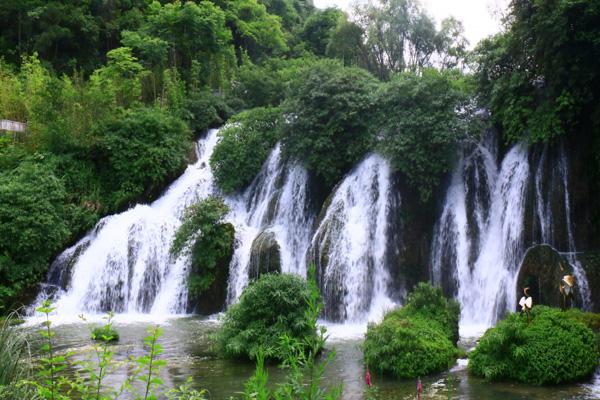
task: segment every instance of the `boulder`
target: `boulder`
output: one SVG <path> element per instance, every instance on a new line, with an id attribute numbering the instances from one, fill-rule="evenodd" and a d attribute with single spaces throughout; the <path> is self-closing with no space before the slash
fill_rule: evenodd
<path id="1" fill-rule="evenodd" d="M 561 296 L 559 289 L 559 285 L 564 275 L 572 273 L 572 267 L 566 259 L 566 258 L 559 254 L 557 250 L 548 245 L 536 245 L 527 250 L 520 267 L 517 279 L 516 291 L 515 295 L 518 300 L 523 294 L 523 287 L 530 287 L 529 293 L 532 297 L 534 305 L 539 304 L 556 307 L 560 307 Z M 574 288 L 577 290 L 577 283 Z"/>
<path id="2" fill-rule="evenodd" d="M 281 273 L 281 263 L 280 248 L 272 231 L 266 230 L 258 235 L 254 240 L 251 247 L 249 274 L 249 279 L 255 279 L 265 273 Z"/>

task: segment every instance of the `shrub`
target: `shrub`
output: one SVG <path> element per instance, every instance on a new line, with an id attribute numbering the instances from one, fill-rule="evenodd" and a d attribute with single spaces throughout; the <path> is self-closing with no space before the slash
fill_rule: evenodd
<path id="1" fill-rule="evenodd" d="M 191 92 L 186 97 L 183 105 L 184 111 L 184 119 L 194 134 L 199 134 L 210 128 L 216 127 L 222 124 L 233 112 L 221 97 L 213 94 L 209 91 L 202 91 L 198 92 Z"/>
<path id="2" fill-rule="evenodd" d="M 264 274 L 245 289 L 238 303 L 229 308 L 223 319 L 223 323 L 216 337 L 217 345 L 220 352 L 226 356 L 255 359 L 263 348 L 267 357 L 282 360 L 286 357 L 285 351 L 279 344 L 280 338 L 284 335 L 290 339 L 302 341 L 317 335 L 310 320 L 309 303 L 311 296 L 311 285 L 298 276 L 290 274 Z"/>
<path id="3" fill-rule="evenodd" d="M 362 158 L 372 147 L 374 137 L 371 128 L 371 118 L 374 104 L 372 94 L 377 86 L 377 81 L 364 70 L 344 67 L 333 61 L 322 61 L 309 68 L 291 87 L 290 95 L 282 105 L 286 123 L 282 125 L 282 142 L 285 153 L 302 161 L 307 168 L 323 180 L 326 186 L 331 187 Z"/>
<path id="4" fill-rule="evenodd" d="M 101 327 L 97 327 L 92 330 L 91 337 L 92 340 L 106 342 L 117 342 L 120 338 L 119 333 L 115 329 L 108 325 L 106 325 Z"/>
<path id="5" fill-rule="evenodd" d="M 65 213 L 64 204 L 66 195 L 62 181 L 55 176 L 51 168 L 31 158 L 22 160 L 21 164 L 14 169 L 0 174 L 0 313 L 13 307 L 25 292 L 40 279 L 53 255 L 63 245 L 69 234 L 69 230 L 65 222 Z M 45 156 L 37 155 L 41 160 Z"/>
<path id="6" fill-rule="evenodd" d="M 451 367 L 455 358 L 455 347 L 444 333 L 436 324 L 432 324 L 430 320 L 419 316 L 408 318 L 402 318 L 395 314 L 390 314 L 378 325 L 369 324 L 364 344 L 364 355 L 365 361 L 370 368 L 382 374 L 386 374 L 401 378 L 411 378 L 435 372 L 442 371 Z"/>
<path id="7" fill-rule="evenodd" d="M 192 258 L 192 271 L 188 280 L 189 293 L 193 296 L 199 296 L 209 289 L 215 282 L 217 276 L 225 277 L 223 284 L 227 284 L 226 274 L 219 273 L 221 268 L 227 270 L 232 253 L 235 231 L 233 225 L 222 221 L 229 209 L 221 198 L 209 197 L 200 202 L 190 206 L 185 210 L 183 222 L 176 233 L 170 252 L 176 256 L 183 252 L 191 252 Z"/>
<path id="8" fill-rule="evenodd" d="M 434 287 L 427 283 L 422 282 L 417 284 L 408 297 L 405 305 L 395 311 L 399 317 L 409 318 L 413 316 L 420 316 L 427 320 L 434 321 L 438 323 L 444 331 L 447 337 L 455 344 L 459 338 L 459 328 L 460 306 L 458 302 L 454 300 L 449 300 L 444 297 L 442 290 L 438 287 Z"/>
<path id="9" fill-rule="evenodd" d="M 380 145 L 383 153 L 389 156 L 394 167 L 401 171 L 411 184 L 417 187 L 422 201 L 428 201 L 444 174 L 451 168 L 458 144 L 465 134 L 467 129 L 467 115 L 468 86 L 462 76 L 438 72 L 434 70 L 425 70 L 422 74 L 402 73 L 381 87 L 377 97 L 377 127 L 382 139 Z"/>
<path id="10" fill-rule="evenodd" d="M 458 352 L 454 344 L 458 338 L 458 321 L 460 310 L 457 302 L 446 300 L 440 289 L 425 283 L 419 283 L 408 297 L 405 306 L 387 313 L 380 324 L 369 324 L 364 343 L 364 356 L 366 364 L 373 370 L 380 373 L 400 378 L 410 378 L 431 373 L 442 371 L 452 366 Z"/>
<path id="11" fill-rule="evenodd" d="M 210 161 L 216 181 L 225 192 L 231 192 L 242 189 L 250 183 L 258 173 L 279 138 L 278 126 L 281 114 L 279 108 L 256 108 L 241 113 L 230 119 L 229 123 L 220 133 L 221 139 L 214 151 Z"/>
<path id="12" fill-rule="evenodd" d="M 169 178 L 174 177 L 182 168 L 185 164 L 191 147 L 191 138 L 190 131 L 181 120 L 158 108 L 141 107 L 126 111 L 121 119 L 110 122 L 101 126 L 99 136 L 103 137 L 101 146 L 107 162 L 104 171 L 103 178 L 112 194 L 112 209 L 118 209 L 129 202 L 139 199 L 142 195 L 160 190 Z"/>
<path id="13" fill-rule="evenodd" d="M 525 316 L 516 313 L 510 315 L 485 333 L 475 350 L 470 354 L 469 371 L 475 375 L 491 380 L 501 380 L 508 379 L 537 385 L 565 383 L 580 380 L 589 376 L 594 372 L 598 362 L 598 348 L 593 332 L 576 318 L 555 308 L 537 306 L 532 309 L 532 321 L 529 325 Z"/>

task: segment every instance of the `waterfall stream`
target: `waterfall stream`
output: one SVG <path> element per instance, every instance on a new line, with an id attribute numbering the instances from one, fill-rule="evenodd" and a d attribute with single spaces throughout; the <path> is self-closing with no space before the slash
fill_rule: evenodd
<path id="1" fill-rule="evenodd" d="M 445 291 L 455 295 L 461 304 L 461 330 L 465 333 L 477 333 L 494 324 L 499 317 L 516 307 L 515 287 L 520 264 L 526 251 L 525 224 L 529 185 L 533 185 L 533 189 L 529 194 L 533 201 L 534 220 L 531 227 L 539 227 L 531 239 L 535 243 L 543 243 L 554 245 L 560 243 L 559 228 L 567 232 L 563 241 L 567 247 L 564 253 L 572 266 L 576 277 L 584 308 L 590 307 L 590 295 L 584 271 L 577 259 L 571 224 L 567 158 L 563 148 L 559 149 L 558 162 L 552 164 L 547 146 L 543 150 L 535 166 L 530 166 L 529 150 L 524 144 L 518 144 L 508 151 L 498 168 L 496 164 L 496 149 L 488 136 L 480 143 L 467 145 L 453 174 L 451 183 L 447 191 L 443 211 L 433 233 L 431 273 L 434 283 L 443 287 Z M 565 227 L 557 227 L 558 209 L 564 214 Z"/>
<path id="2" fill-rule="evenodd" d="M 49 284 L 58 286 L 56 305 L 58 314 L 76 314 L 82 312 L 97 312 L 111 310 L 120 313 L 146 313 L 165 314 L 185 312 L 187 299 L 186 280 L 189 263 L 188 257 L 180 257 L 175 260 L 170 256 L 169 249 L 185 207 L 213 193 L 214 189 L 213 176 L 208 163 L 211 154 L 218 141 L 216 130 L 212 130 L 197 145 L 198 161 L 190 166 L 168 189 L 163 196 L 149 205 L 138 205 L 122 213 L 104 217 L 89 234 L 57 258 L 50 269 Z"/>

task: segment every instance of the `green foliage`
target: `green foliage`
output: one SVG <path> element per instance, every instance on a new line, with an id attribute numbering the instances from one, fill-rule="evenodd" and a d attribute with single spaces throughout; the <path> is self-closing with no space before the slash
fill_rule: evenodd
<path id="1" fill-rule="evenodd" d="M 567 383 L 584 379 L 593 373 L 598 363 L 598 346 L 591 330 L 568 313 L 561 312 L 560 310 L 544 306 L 535 306 L 532 310 L 532 323 L 528 324 L 526 316 L 514 313 L 498 323 L 496 327 L 489 329 L 480 340 L 478 346 L 469 355 L 469 371 L 475 375 L 491 380 L 513 380 L 537 385 Z"/>
<path id="2" fill-rule="evenodd" d="M 324 56 L 328 45 L 334 32 L 341 21 L 345 19 L 344 13 L 340 10 L 336 8 L 327 8 L 327 9 L 315 11 L 305 22 L 302 30 L 299 35 L 300 39 L 306 43 L 306 47 L 314 54 L 320 56 Z"/>
<path id="3" fill-rule="evenodd" d="M 0 309 L 4 311 L 16 305 L 14 303 L 24 290 L 30 288 L 42 275 L 50 259 L 69 235 L 69 229 L 65 222 L 66 218 L 64 204 L 66 194 L 62 181 L 55 176 L 52 171 L 36 160 L 24 160 L 15 168 L 0 174 Z M 39 162 L 44 156 L 38 155 Z"/>
<path id="4" fill-rule="evenodd" d="M 221 138 L 212 155 L 210 162 L 217 184 L 227 193 L 243 189 L 254 179 L 279 138 L 279 132 L 278 128 L 281 118 L 281 111 L 277 108 L 256 108 L 241 113 L 230 119 L 226 127 L 219 132 Z"/>
<path id="5" fill-rule="evenodd" d="M 231 29 L 234 47 L 235 46 L 239 64 L 243 63 L 244 53 L 248 55 L 252 61 L 257 61 L 284 52 L 287 48 L 279 17 L 267 13 L 266 7 L 256 0 L 214 0 L 225 12 L 227 24 Z"/>
<path id="6" fill-rule="evenodd" d="M 101 329 L 104 338 L 98 343 L 93 344 L 93 357 L 80 362 L 72 362 L 70 352 L 65 353 L 57 352 L 54 347 L 55 332 L 51 327 L 50 315 L 55 309 L 48 300 L 35 310 L 44 314 L 46 319 L 43 325 L 44 329 L 39 331 L 43 341 L 41 348 L 42 354 L 39 360 L 37 380 L 23 379 L 13 385 L 13 389 L 6 391 L 0 383 L 0 395 L 8 394 L 10 399 L 18 399 L 17 394 L 26 394 L 26 398 L 45 400 L 68 400 L 74 398 L 85 400 L 107 400 L 119 398 L 124 395 L 137 400 L 155 400 L 164 396 L 170 400 L 205 400 L 205 391 L 198 391 L 191 388 L 192 382 L 191 377 L 181 386 L 167 390 L 159 374 L 167 362 L 160 357 L 164 351 L 158 341 L 163 332 L 159 326 L 150 327 L 144 341 L 145 353 L 124 362 L 115 362 L 109 343 L 113 338 L 104 333 L 113 331 L 112 326 L 113 313 L 109 313 L 105 318 L 107 322 Z M 127 376 L 124 382 L 117 388 L 106 387 L 103 382 L 109 373 L 115 373 L 118 368 L 124 368 Z M 141 386 L 141 392 L 136 388 Z M 74 375 L 69 371 L 75 370 Z"/>
<path id="7" fill-rule="evenodd" d="M 232 90 L 234 95 L 243 101 L 248 108 L 272 106 L 278 106 L 283 101 L 291 83 L 298 79 L 302 73 L 316 62 L 316 58 L 309 56 L 307 57 L 288 59 L 282 59 L 272 58 L 265 61 L 258 65 L 250 63 L 246 63 L 239 68 Z"/>
<path id="8" fill-rule="evenodd" d="M 26 378 L 29 372 L 29 368 L 27 363 L 28 353 L 28 347 L 25 335 L 15 327 L 13 322 L 18 316 L 15 314 L 10 314 L 8 317 L 0 321 L 0 387 L 13 385 L 20 379 Z"/>
<path id="9" fill-rule="evenodd" d="M 344 67 L 334 61 L 324 61 L 315 64 L 308 70 L 292 85 L 291 93 L 282 106 L 286 123 L 282 125 L 282 141 L 285 153 L 302 161 L 309 170 L 313 172 L 324 181 L 326 186 L 331 187 L 357 162 L 372 148 L 374 140 L 371 124 L 371 119 L 374 108 L 374 100 L 372 94 L 377 86 L 377 81 L 364 70 Z"/>
<path id="10" fill-rule="evenodd" d="M 310 294 L 306 304 L 305 317 L 312 332 L 319 332 L 304 337 L 300 339 L 291 337 L 285 332 L 279 339 L 279 352 L 283 355 L 282 366 L 287 373 L 285 381 L 279 385 L 275 391 L 271 391 L 268 387 L 268 375 L 264 367 L 265 355 L 265 348 L 259 347 L 256 354 L 256 368 L 255 373 L 248 381 L 245 386 L 244 399 L 309 400 L 337 400 L 341 398 L 342 385 L 323 388 L 323 376 L 326 368 L 335 356 L 335 351 L 329 352 L 324 360 L 319 360 L 318 356 L 324 348 L 327 337 L 325 327 L 317 328 L 317 321 L 322 309 L 322 304 L 318 287 L 315 278 L 315 267 L 310 265 L 308 273 L 308 282 Z"/>
<path id="11" fill-rule="evenodd" d="M 163 187 L 167 179 L 174 177 L 186 163 L 188 153 L 191 148 L 190 132 L 183 122 L 164 111 L 158 108 L 141 107 L 126 111 L 121 119 L 108 122 L 98 128 L 98 135 L 102 137 L 101 149 L 108 161 L 103 172 L 108 188 L 112 194 L 111 199 L 112 209 L 117 209 L 127 203 L 138 199 L 145 193 L 151 193 Z"/>
<path id="12" fill-rule="evenodd" d="M 463 63 L 466 52 L 466 41 L 463 35 L 463 28 L 461 23 L 451 18 L 442 21 L 441 29 L 437 31 L 435 22 L 426 12 L 418 0 L 391 0 L 383 2 L 367 2 L 357 5 L 354 11 L 356 22 L 365 33 L 364 46 L 359 41 L 355 41 L 357 49 L 362 54 L 361 64 L 381 79 L 388 79 L 393 73 L 409 71 L 416 72 L 429 67 L 437 66 L 441 69 L 452 68 Z"/>
<path id="13" fill-rule="evenodd" d="M 317 334 L 307 315 L 312 294 L 310 285 L 299 276 L 288 274 L 265 274 L 260 276 L 258 280 L 251 283 L 243 292 L 238 303 L 230 307 L 224 317 L 222 325 L 216 337 L 218 350 L 225 356 L 255 359 L 261 350 L 265 352 L 265 357 L 281 360 L 286 360 L 286 353 L 280 345 L 280 339 L 284 334 L 291 339 L 302 341 L 309 340 Z"/>
<path id="14" fill-rule="evenodd" d="M 115 342 L 119 341 L 119 335 L 118 331 L 107 325 L 101 327 L 97 327 L 92 330 L 91 338 L 93 340 L 105 342 Z"/>
<path id="15" fill-rule="evenodd" d="M 547 141 L 565 133 L 577 133 L 593 129 L 597 134 L 599 126 L 600 76 L 596 54 L 600 51 L 600 27 L 597 22 L 600 15 L 600 5 L 599 1 L 574 0 L 512 1 L 506 21 L 506 31 L 481 42 L 475 52 L 477 64 L 476 74 L 479 82 L 482 102 L 491 109 L 494 120 L 502 127 L 505 138 L 509 141 L 526 139 L 532 142 Z"/>
<path id="16" fill-rule="evenodd" d="M 194 134 L 199 134 L 203 133 L 210 128 L 218 127 L 232 115 L 233 111 L 223 98 L 212 93 L 208 90 L 204 91 L 196 91 L 189 93 L 185 98 L 183 104 L 184 113 L 183 117 Z"/>
<path id="17" fill-rule="evenodd" d="M 170 250 L 173 255 L 177 256 L 184 252 L 191 252 L 192 258 L 192 271 L 188 279 L 189 292 L 194 296 L 199 296 L 213 285 L 219 268 L 227 268 L 233 251 L 234 229 L 230 223 L 226 223 L 222 220 L 230 210 L 221 198 L 209 197 L 188 207 L 185 211 L 182 224 L 176 233 Z"/>
<path id="18" fill-rule="evenodd" d="M 455 344 L 458 338 L 458 323 L 460 308 L 457 302 L 445 299 L 441 290 L 425 283 L 420 283 L 414 288 L 413 292 L 409 295 L 405 306 L 387 313 L 380 324 L 369 324 L 364 343 L 364 359 L 369 368 L 380 373 L 400 378 L 411 378 L 445 370 L 451 367 L 456 357 L 457 351 Z"/>
<path id="19" fill-rule="evenodd" d="M 439 287 L 434 287 L 427 283 L 421 282 L 416 285 L 408 296 L 405 305 L 393 312 L 401 318 L 421 317 L 429 321 L 437 323 L 442 329 L 447 337 L 455 344 L 459 338 L 459 333 L 458 326 L 460 314 L 460 305 L 456 300 L 444 298 L 442 291 Z"/>
<path id="20" fill-rule="evenodd" d="M 376 121 L 381 137 L 380 150 L 389 156 L 394 166 L 408 178 L 408 182 L 417 188 L 423 202 L 429 200 L 444 174 L 452 167 L 458 144 L 466 135 L 468 131 L 469 106 L 468 87 L 463 76 L 456 74 L 442 73 L 429 69 L 419 75 L 408 73 L 400 74 L 384 85 L 378 93 L 377 108 L 378 116 Z"/>

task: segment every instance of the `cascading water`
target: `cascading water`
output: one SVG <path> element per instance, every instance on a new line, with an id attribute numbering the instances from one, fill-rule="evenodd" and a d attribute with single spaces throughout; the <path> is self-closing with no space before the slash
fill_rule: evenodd
<path id="1" fill-rule="evenodd" d="M 169 250 L 174 235 L 181 222 L 182 213 L 186 206 L 208 196 L 214 191 L 213 176 L 208 163 L 211 154 L 218 140 L 216 130 L 211 130 L 205 138 L 198 143 L 198 161 L 188 167 L 182 176 L 173 183 L 162 197 L 150 205 L 138 205 L 128 211 L 103 218 L 92 231 L 77 244 L 58 257 L 50 270 L 49 283 L 61 286 L 55 303 L 58 313 L 72 315 L 82 311 L 97 312 L 112 310 L 117 312 L 170 314 L 186 312 L 187 292 L 185 281 L 189 263 L 188 257 L 171 258 Z"/>
<path id="2" fill-rule="evenodd" d="M 282 160 L 280 145 L 276 145 L 260 172 L 249 187 L 241 196 L 228 199 L 231 210 L 231 219 L 236 229 L 236 246 L 230 269 L 230 277 L 228 302 L 234 302 L 249 282 L 252 251 L 260 235 L 271 235 L 279 250 L 281 271 L 306 276 L 306 253 L 314 220 L 314 213 L 309 205 L 308 186 L 308 172 L 296 162 Z"/>
<path id="3" fill-rule="evenodd" d="M 495 157 L 486 146 L 479 144 L 472 153 L 464 156 L 454 173 L 452 183 L 448 191 L 442 217 L 436 228 L 432 250 L 433 282 L 441 285 L 445 274 L 452 274 L 456 297 L 461 304 L 461 325 L 479 328 L 491 325 L 500 313 L 514 306 L 513 285 L 523 249 L 523 221 L 525 206 L 525 192 L 529 171 L 526 146 L 516 145 L 506 156 L 498 173 L 494 161 Z M 453 265 L 443 265 L 448 258 L 455 260 Z"/>
<path id="4" fill-rule="evenodd" d="M 465 147 L 447 192 L 443 211 L 434 231 L 432 247 L 432 279 L 435 284 L 442 286 L 447 293 L 455 295 L 461 304 L 461 329 L 465 332 L 478 332 L 492 325 L 505 311 L 514 310 L 516 305 L 515 288 L 518 270 L 526 249 L 525 220 L 529 193 L 533 198 L 533 220 L 531 227 L 538 227 L 530 239 L 535 243 L 545 243 L 559 247 L 560 241 L 557 224 L 558 213 L 564 213 L 565 242 L 568 249 L 564 253 L 574 270 L 582 298 L 584 308 L 589 307 L 589 290 L 581 264 L 577 261 L 570 214 L 567 159 L 564 151 L 561 147 L 557 163 L 549 163 L 550 157 L 545 147 L 534 168 L 530 166 L 527 147 L 522 144 L 515 145 L 507 154 L 497 170 L 495 148 L 487 138 L 486 142 L 470 147 Z M 533 191 L 527 192 L 531 184 Z M 563 198 L 556 198 L 558 192 Z"/>
<path id="5" fill-rule="evenodd" d="M 385 262 L 391 196 L 390 169 L 387 161 L 377 154 L 369 156 L 354 169 L 337 187 L 312 240 L 311 255 L 316 264 L 318 281 L 325 299 L 325 315 L 328 319 L 359 322 L 371 319 L 387 307 L 391 307 L 393 303 L 387 294 L 389 275 Z"/>

